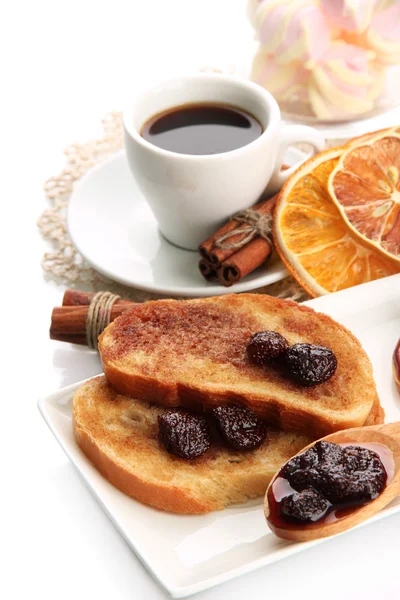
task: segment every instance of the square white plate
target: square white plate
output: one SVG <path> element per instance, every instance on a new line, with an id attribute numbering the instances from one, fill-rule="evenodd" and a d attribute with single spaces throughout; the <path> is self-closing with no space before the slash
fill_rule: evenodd
<path id="1" fill-rule="evenodd" d="M 82 381 L 40 400 L 39 409 L 54 435 L 112 521 L 147 568 L 166 590 L 174 597 L 184 597 L 304 550 L 321 541 L 298 544 L 278 539 L 269 530 L 263 518 L 262 499 L 203 516 L 183 516 L 164 513 L 141 504 L 126 496 L 106 481 L 89 462 L 74 442 L 71 423 L 71 404 L 73 393 Z M 371 359 L 382 405 L 385 409 L 387 422 L 400 420 L 400 396 L 393 381 L 391 365 L 392 352 L 400 336 L 400 274 L 311 301 L 307 305 L 330 315 L 353 331 L 360 340 Z M 368 522 L 372 522 L 400 511 L 400 495 L 385 509 Z"/>

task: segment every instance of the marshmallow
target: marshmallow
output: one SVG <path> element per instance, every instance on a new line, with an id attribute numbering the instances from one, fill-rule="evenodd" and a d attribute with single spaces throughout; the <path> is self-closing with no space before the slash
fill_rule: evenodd
<path id="1" fill-rule="evenodd" d="M 330 41 L 330 33 L 326 19 L 316 0 L 264 0 L 258 4 L 254 17 L 259 40 L 266 54 L 274 54 L 277 64 L 287 64 L 293 60 L 315 62 L 328 49 Z"/>
<path id="2" fill-rule="evenodd" d="M 384 70 L 376 68 L 369 54 L 365 49 L 350 45 L 342 41 L 336 41 L 312 71 L 308 89 L 310 102 L 314 113 L 319 119 L 345 118 L 349 115 L 360 115 L 370 112 L 374 107 L 376 98 L 382 93 L 385 80 Z"/>
<path id="3" fill-rule="evenodd" d="M 321 0 L 321 6 L 327 17 L 334 27 L 352 32 L 364 32 L 369 25 L 375 8 L 379 0 Z"/>
<path id="4" fill-rule="evenodd" d="M 251 79 L 262 86 L 275 96 L 278 101 L 292 100 L 307 101 L 307 88 L 309 73 L 299 62 L 293 60 L 290 64 L 284 65 L 278 64 L 273 56 L 267 55 L 261 46 L 253 61 Z"/>

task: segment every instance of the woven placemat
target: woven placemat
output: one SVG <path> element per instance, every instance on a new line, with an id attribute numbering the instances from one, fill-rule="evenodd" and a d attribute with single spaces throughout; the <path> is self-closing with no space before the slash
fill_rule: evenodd
<path id="1" fill-rule="evenodd" d="M 164 296 L 125 286 L 110 280 L 92 268 L 82 257 L 72 243 L 66 225 L 66 211 L 75 183 L 93 167 L 112 155 L 123 147 L 123 139 L 122 116 L 120 112 L 111 112 L 102 119 L 103 135 L 98 139 L 81 144 L 72 144 L 65 149 L 66 163 L 60 174 L 49 178 L 43 187 L 50 205 L 41 215 L 38 220 L 38 227 L 44 239 L 51 243 L 52 249 L 44 254 L 41 263 L 43 270 L 58 283 L 89 291 L 108 290 L 122 297 L 139 302 L 151 299 L 158 299 Z M 255 292 L 301 301 L 308 299 L 308 295 L 290 275 L 279 282 L 253 290 Z M 234 285 L 229 291 L 235 292 Z"/>

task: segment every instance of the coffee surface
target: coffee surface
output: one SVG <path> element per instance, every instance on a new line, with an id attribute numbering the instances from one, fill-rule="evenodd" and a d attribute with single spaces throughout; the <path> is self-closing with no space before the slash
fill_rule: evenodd
<path id="1" fill-rule="evenodd" d="M 245 146 L 259 137 L 263 131 L 262 126 L 256 118 L 241 109 L 231 106 L 211 104 L 195 104 L 177 107 L 156 115 L 147 121 L 143 127 L 141 133 L 142 137 L 154 145 L 166 150 L 178 153 L 196 155 L 206 155 L 224 153 Z"/>

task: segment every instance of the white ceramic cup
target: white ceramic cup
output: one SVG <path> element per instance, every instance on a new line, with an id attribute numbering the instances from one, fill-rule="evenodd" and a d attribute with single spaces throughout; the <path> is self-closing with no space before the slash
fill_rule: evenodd
<path id="1" fill-rule="evenodd" d="M 273 193 L 278 190 L 299 165 L 280 172 L 286 148 L 296 142 L 306 142 L 312 145 L 314 153 L 324 150 L 325 140 L 319 132 L 307 126 L 282 124 L 279 107 L 271 94 L 255 83 L 218 74 L 198 74 L 160 83 L 145 93 L 123 115 L 126 151 L 130 168 L 158 223 L 161 233 L 173 244 L 187 249 L 196 250 L 199 244 L 214 232 L 233 214 L 254 204 L 264 192 Z M 263 127 L 263 133 L 253 142 L 235 150 L 219 154 L 205 155 L 188 155 L 165 150 L 150 143 L 141 136 L 142 127 L 149 118 L 173 107 L 202 102 L 229 105 L 243 109 L 256 117 Z"/>

